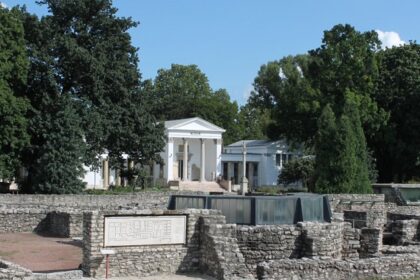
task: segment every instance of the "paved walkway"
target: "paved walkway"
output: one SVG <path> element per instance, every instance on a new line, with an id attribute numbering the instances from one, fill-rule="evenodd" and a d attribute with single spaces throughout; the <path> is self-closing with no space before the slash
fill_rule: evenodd
<path id="1" fill-rule="evenodd" d="M 82 249 L 80 243 L 76 242 L 71 239 L 65 238 L 56 238 L 39 236 L 33 233 L 9 233 L 5 234 L 0 234 L 0 257 L 5 260 L 15 263 L 28 269 L 35 272 L 44 272 L 55 271 L 74 270 L 78 268 L 82 261 Z"/>
<path id="2" fill-rule="evenodd" d="M 177 187 L 171 187 L 171 189 L 185 191 L 192 191 L 213 192 L 226 192 L 226 190 L 222 188 L 221 188 L 219 184 L 215 182 L 208 182 L 188 181 L 184 181 L 186 182 L 181 181 L 180 184 L 179 188 Z"/>

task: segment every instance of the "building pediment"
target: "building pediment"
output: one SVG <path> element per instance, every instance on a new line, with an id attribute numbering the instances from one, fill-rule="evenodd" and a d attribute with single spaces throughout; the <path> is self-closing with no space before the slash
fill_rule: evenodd
<path id="1" fill-rule="evenodd" d="M 212 132 L 221 133 L 225 132 L 225 130 L 213 124 L 198 117 L 194 118 L 184 119 L 178 120 L 166 121 L 165 124 L 165 128 L 169 131 L 177 131 L 200 132 Z"/>

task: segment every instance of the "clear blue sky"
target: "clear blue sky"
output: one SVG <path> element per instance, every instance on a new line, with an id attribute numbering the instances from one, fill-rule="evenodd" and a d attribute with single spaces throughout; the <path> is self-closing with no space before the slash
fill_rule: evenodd
<path id="1" fill-rule="evenodd" d="M 287 55 L 303 53 L 320 45 L 323 31 L 339 23 L 349 23 L 361 31 L 373 30 L 392 31 L 399 34 L 385 33 L 385 40 L 393 42 L 398 41 L 398 36 L 404 41 L 415 40 L 420 41 L 420 1 L 416 0 L 311 0 L 293 0 L 286 1 L 272 0 L 162 0 L 114 0 L 114 4 L 119 10 L 120 16 L 130 16 L 140 23 L 139 27 L 130 31 L 134 45 L 139 48 L 140 68 L 143 78 L 154 78 L 158 69 L 169 68 L 172 63 L 183 64 L 196 64 L 207 76 L 213 89 L 226 88 L 234 100 L 241 104 L 245 103 L 246 96 L 252 87 L 252 83 L 261 65 Z M 36 5 L 34 0 L 0 0 L 9 6 L 26 4 L 29 11 L 41 15 L 46 14 L 46 9 Z"/>

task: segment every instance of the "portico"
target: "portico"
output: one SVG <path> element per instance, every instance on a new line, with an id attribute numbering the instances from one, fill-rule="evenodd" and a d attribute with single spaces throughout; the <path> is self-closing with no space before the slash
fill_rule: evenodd
<path id="1" fill-rule="evenodd" d="M 221 158 L 222 148 L 222 134 L 225 130 L 200 118 L 195 118 L 167 121 L 165 123 L 165 134 L 167 138 L 167 143 L 164 152 L 160 153 L 164 161 L 164 166 L 155 165 L 154 172 L 154 177 L 157 178 L 162 175 L 166 182 L 173 181 L 214 181 L 222 172 Z"/>

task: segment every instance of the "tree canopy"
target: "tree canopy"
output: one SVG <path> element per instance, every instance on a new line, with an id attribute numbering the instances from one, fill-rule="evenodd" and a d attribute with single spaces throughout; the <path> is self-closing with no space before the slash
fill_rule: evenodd
<path id="1" fill-rule="evenodd" d="M 238 124 L 238 104 L 234 101 L 232 102 L 228 93 L 225 89 L 213 90 L 210 86 L 206 75 L 195 65 L 183 65 L 173 64 L 170 69 L 160 69 L 155 79 L 144 84 L 143 87 L 148 93 L 150 101 L 149 103 L 153 104 L 153 113 L 160 120 L 170 120 L 194 117 L 200 117 L 221 127 L 227 130 L 224 136 L 224 143 L 228 144 L 238 140 L 238 135 L 240 132 Z"/>
<path id="2" fill-rule="evenodd" d="M 25 47 L 23 24 L 18 16 L 19 12 L 17 9 L 10 10 L 0 6 L 0 89 L 0 178 L 5 179 L 11 179 L 15 177 L 17 168 L 21 166 L 21 152 L 29 144 L 29 136 L 27 132 L 27 124 L 26 113 L 29 108 L 29 104 L 24 95 L 24 89 L 26 85 L 28 66 L 28 60 Z"/>
<path id="3" fill-rule="evenodd" d="M 157 123 L 144 99 L 145 95 L 141 88 L 137 51 L 132 45 L 128 30 L 138 25 L 129 18 L 116 17 L 116 11 L 110 0 L 91 1 L 87 0 L 66 1 L 47 0 L 39 2 L 48 6 L 50 14 L 39 19 L 22 9 L 21 16 L 24 26 L 26 43 L 30 64 L 27 86 L 25 92 L 31 103 L 33 109 L 29 112 L 31 143 L 25 154 L 25 164 L 29 172 L 26 191 L 56 193 L 79 192 L 83 172 L 82 165 L 97 165 L 102 154 L 107 153 L 113 167 L 121 167 L 125 153 L 136 163 L 145 163 L 158 158 L 157 153 L 163 149 L 163 126 Z M 67 153 L 55 154 L 65 146 Z"/>
<path id="4" fill-rule="evenodd" d="M 420 103 L 420 46 L 412 41 L 411 43 L 403 46 L 390 48 L 379 53 L 382 62 L 379 73 L 379 79 L 377 91 L 375 99 L 379 106 L 391 114 L 388 124 L 382 127 L 378 134 L 370 140 L 377 159 L 377 163 L 379 171 L 379 180 L 382 182 L 403 182 L 413 179 L 420 179 L 420 110 L 417 108 Z"/>
<path id="5" fill-rule="evenodd" d="M 366 178 L 368 163 L 365 134 L 374 135 L 387 120 L 388 114 L 377 105 L 375 98 L 377 81 L 379 74 L 379 59 L 376 54 L 379 50 L 380 43 L 375 32 L 359 32 L 349 25 L 337 25 L 325 32 L 321 46 L 303 55 L 289 56 L 262 66 L 254 82 L 255 89 L 249 100 L 250 106 L 271 111 L 271 123 L 268 127 L 267 135 L 273 139 L 284 138 L 293 143 L 305 143 L 307 147 L 315 147 L 317 185 L 319 191 L 334 192 L 338 191 L 349 192 L 355 191 L 366 192 L 368 182 Z M 354 172 L 359 172 L 361 177 L 359 182 L 354 181 Z"/>

